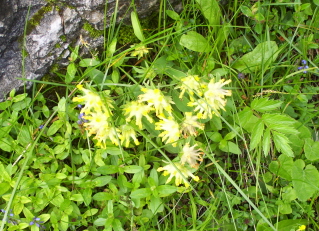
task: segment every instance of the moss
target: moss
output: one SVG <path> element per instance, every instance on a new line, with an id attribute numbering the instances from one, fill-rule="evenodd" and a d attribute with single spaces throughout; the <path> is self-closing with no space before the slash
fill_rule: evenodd
<path id="1" fill-rule="evenodd" d="M 67 37 L 64 35 L 62 35 L 58 38 L 60 38 L 62 42 L 66 42 L 67 41 Z"/>
<path id="2" fill-rule="evenodd" d="M 83 26 L 83 29 L 89 32 L 89 33 L 92 38 L 96 38 L 102 36 L 104 32 L 103 30 L 98 30 L 93 27 L 90 23 L 86 22 L 85 22 Z"/>
<path id="3" fill-rule="evenodd" d="M 26 35 L 29 35 L 34 29 L 34 28 L 40 24 L 40 22 L 46 13 L 52 11 L 53 7 L 51 4 L 47 4 L 47 5 L 43 7 L 39 10 L 28 20 L 27 24 L 27 28 Z"/>

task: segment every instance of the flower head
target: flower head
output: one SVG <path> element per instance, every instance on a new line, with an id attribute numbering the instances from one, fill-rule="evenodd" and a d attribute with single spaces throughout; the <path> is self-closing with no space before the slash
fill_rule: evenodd
<path id="1" fill-rule="evenodd" d="M 180 92 L 179 98 L 183 98 L 183 96 L 186 90 L 191 96 L 195 93 L 199 95 L 200 97 L 203 93 L 203 88 L 205 88 L 205 84 L 201 83 L 198 75 L 190 75 L 181 79 L 181 86 L 175 87 L 181 89 L 181 94 Z"/>
<path id="2" fill-rule="evenodd" d="M 44 223 L 39 217 L 34 217 L 33 220 L 28 224 L 31 226 L 35 224 L 39 229 L 40 227 L 40 230 L 45 230 L 46 227 L 43 225 L 41 224 Z"/>
<path id="3" fill-rule="evenodd" d="M 158 116 L 162 116 L 164 115 L 163 112 L 164 110 L 171 114 L 172 109 L 171 104 L 174 104 L 170 96 L 164 96 L 160 89 L 152 89 L 142 88 L 141 90 L 145 93 L 140 95 L 139 96 L 139 101 L 142 102 L 147 102 L 149 106 L 153 106 L 155 109 L 157 117 Z"/>
<path id="4" fill-rule="evenodd" d="M 306 230 L 306 226 L 304 225 L 300 225 L 302 226 L 299 226 L 297 231 L 301 231 Z"/>
<path id="5" fill-rule="evenodd" d="M 194 175 L 193 174 L 187 167 L 179 163 L 172 163 L 162 167 L 158 168 L 157 171 L 164 171 L 163 175 L 165 176 L 170 175 L 166 182 L 166 184 L 170 182 L 174 176 L 175 178 L 175 185 L 178 186 L 181 184 L 183 184 L 186 186 L 184 187 L 189 187 L 189 183 L 184 179 L 188 179 L 186 178 L 191 177 L 196 181 L 199 181 L 199 177 Z"/>
<path id="6" fill-rule="evenodd" d="M 198 135 L 197 134 L 196 128 L 203 130 L 205 125 L 197 121 L 198 117 L 193 115 L 191 112 L 185 112 L 185 118 L 181 125 L 181 130 L 185 137 L 190 136 L 188 135 L 194 136 Z"/>
<path id="7" fill-rule="evenodd" d="M 139 102 L 135 101 L 131 101 L 123 106 L 124 114 L 125 116 L 129 116 L 126 119 L 127 122 L 131 121 L 131 117 L 135 117 L 136 121 L 136 125 L 140 128 L 138 129 L 142 129 L 142 117 L 145 116 L 151 124 L 152 122 L 153 124 L 153 119 L 149 116 L 149 112 L 153 110 L 155 110 L 149 105 L 145 105 Z"/>
<path id="8" fill-rule="evenodd" d="M 152 48 L 147 48 L 146 46 L 142 45 L 131 45 L 131 47 L 135 47 L 135 50 L 132 52 L 131 53 L 132 56 L 137 56 L 138 58 L 139 59 L 143 57 L 145 55 L 149 53 L 149 50 Z"/>
<path id="9" fill-rule="evenodd" d="M 202 162 L 201 161 L 203 160 L 201 156 L 204 153 L 199 150 L 194 148 L 198 145 L 195 144 L 194 146 L 190 147 L 189 143 L 186 143 L 183 148 L 183 150 L 181 158 L 181 163 L 183 166 L 186 162 L 187 163 L 193 168 L 195 168 L 197 169 L 199 165 L 197 162 L 198 161 Z"/>
<path id="10" fill-rule="evenodd" d="M 131 137 L 133 139 L 135 144 L 138 145 L 139 145 L 139 142 L 137 138 L 136 139 L 136 134 L 135 130 L 129 125 L 127 124 L 120 126 L 121 134 L 120 138 L 122 145 L 124 142 L 124 146 L 127 147 L 129 146 L 130 141 Z"/>
<path id="11" fill-rule="evenodd" d="M 165 141 L 166 139 L 166 143 L 172 143 L 174 144 L 171 145 L 175 147 L 177 143 L 173 143 L 173 141 L 174 142 L 178 141 L 181 134 L 180 133 L 179 124 L 171 117 L 167 119 L 166 118 L 162 118 L 159 122 L 155 123 L 155 129 L 158 130 L 165 130 L 158 136 L 161 137 L 162 137 L 162 141 Z"/>

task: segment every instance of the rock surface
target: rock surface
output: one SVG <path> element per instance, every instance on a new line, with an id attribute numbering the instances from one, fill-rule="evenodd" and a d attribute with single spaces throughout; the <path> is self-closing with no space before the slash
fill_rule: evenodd
<path id="1" fill-rule="evenodd" d="M 29 89 L 32 84 L 32 80 L 38 80 L 45 75 L 53 64 L 66 65 L 68 60 L 69 52 L 69 45 L 79 44 L 81 35 L 84 40 L 89 41 L 92 47 L 98 47 L 103 45 L 104 38 L 100 37 L 94 39 L 90 37 L 88 32 L 83 29 L 83 24 L 88 23 L 94 28 L 98 30 L 104 30 L 104 18 L 106 14 L 106 22 L 109 22 L 116 6 L 116 0 L 111 0 L 105 5 L 106 0 L 15 0 L 3 0 L 0 9 L 0 101 L 2 101 L 13 88 L 21 90 L 25 87 Z M 146 17 L 155 11 L 159 9 L 159 4 L 161 0 L 135 0 L 135 4 L 137 12 L 140 18 Z M 130 15 L 128 11 L 132 0 L 118 0 L 117 21 L 128 19 Z M 171 5 L 181 7 L 181 0 L 167 0 Z M 24 25 L 28 25 L 26 31 Z"/>

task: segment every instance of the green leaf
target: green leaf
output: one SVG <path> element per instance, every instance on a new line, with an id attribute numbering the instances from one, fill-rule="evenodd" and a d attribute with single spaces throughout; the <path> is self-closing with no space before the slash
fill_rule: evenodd
<path id="1" fill-rule="evenodd" d="M 105 201 L 113 199 L 113 195 L 110 193 L 103 192 L 99 192 L 97 193 L 93 196 L 93 200 L 100 201 Z"/>
<path id="2" fill-rule="evenodd" d="M 204 16 L 208 21 L 211 26 L 216 26 L 220 25 L 221 13 L 221 11 L 218 2 L 215 0 L 196 0 L 196 1 L 200 6 L 202 13 Z"/>
<path id="3" fill-rule="evenodd" d="M 109 183 L 111 181 L 112 177 L 110 176 L 100 176 L 102 177 L 98 177 L 91 181 L 94 182 L 96 188 L 97 187 L 102 187 Z"/>
<path id="4" fill-rule="evenodd" d="M 82 195 L 84 203 L 86 206 L 89 206 L 90 202 L 91 204 L 92 196 L 92 189 L 90 188 L 86 188 L 82 191 Z"/>
<path id="5" fill-rule="evenodd" d="M 75 63 L 73 63 L 73 62 L 69 64 L 67 68 L 67 72 L 66 79 L 65 78 L 66 83 L 70 83 L 74 78 L 77 71 L 77 69 Z"/>
<path id="6" fill-rule="evenodd" d="M 61 120 L 58 120 L 54 122 L 53 123 L 49 128 L 47 132 L 47 135 L 50 136 L 54 135 L 64 124 L 65 123 Z"/>
<path id="7" fill-rule="evenodd" d="M 166 197 L 173 193 L 177 191 L 177 187 L 172 185 L 161 185 L 157 187 L 157 190 L 159 194 L 159 197 Z"/>
<path id="8" fill-rule="evenodd" d="M 13 147 L 13 142 L 8 140 L 10 139 L 10 140 L 13 138 L 9 137 L 11 138 L 7 137 L 9 138 L 2 137 L 4 138 L 0 138 L 0 149 L 2 149 L 2 150 L 7 152 L 11 152 Z"/>
<path id="9" fill-rule="evenodd" d="M 279 231 L 286 231 L 297 230 L 300 225 L 308 225 L 308 221 L 305 219 L 297 219 L 299 220 L 294 219 L 290 219 L 288 220 L 283 220 L 279 222 L 274 225 L 277 229 Z M 273 229 L 271 228 L 266 228 L 268 229 L 264 229 L 264 231 L 273 231 Z"/>
<path id="10" fill-rule="evenodd" d="M 180 16 L 174 11 L 170 10 L 166 10 L 165 12 L 168 16 L 174 20 L 180 20 Z"/>
<path id="11" fill-rule="evenodd" d="M 228 141 L 222 140 L 226 142 L 225 144 L 227 145 L 220 145 L 223 143 L 220 143 L 219 147 L 222 151 L 227 152 L 229 152 L 240 155 L 241 154 L 242 154 L 241 150 L 239 149 L 238 145 L 230 141 Z"/>
<path id="12" fill-rule="evenodd" d="M 271 129 L 267 128 L 264 133 L 262 143 L 263 150 L 264 156 L 268 156 L 270 150 L 271 138 L 270 134 L 270 130 Z"/>
<path id="13" fill-rule="evenodd" d="M 142 29 L 137 15 L 136 12 L 132 11 L 131 14 L 131 19 L 134 33 L 137 38 L 142 42 L 145 40 L 145 37 L 144 37 Z"/>
<path id="14" fill-rule="evenodd" d="M 59 230 L 62 231 L 67 231 L 69 226 L 69 216 L 67 214 L 63 214 L 59 223 Z"/>
<path id="15" fill-rule="evenodd" d="M 278 108 L 282 103 L 281 101 L 277 100 L 270 100 L 267 98 L 257 98 L 252 101 L 251 106 L 252 109 L 261 112 L 265 112 L 274 110 Z"/>
<path id="16" fill-rule="evenodd" d="M 79 66 L 82 67 L 86 67 L 95 66 L 101 63 L 99 62 L 101 61 L 95 60 L 97 59 L 85 58 L 87 59 L 83 59 L 79 62 Z"/>
<path id="17" fill-rule="evenodd" d="M 95 220 L 93 224 L 96 226 L 104 226 L 106 222 L 106 218 L 99 218 Z"/>
<path id="18" fill-rule="evenodd" d="M 236 61 L 232 67 L 239 70 L 240 72 L 245 73 L 250 73 L 255 72 L 259 70 L 260 70 L 263 66 L 265 70 L 265 66 L 270 64 L 271 62 L 275 61 L 278 55 L 278 47 L 275 41 L 268 41 L 258 44 L 256 47 L 253 51 L 246 54 L 242 57 Z"/>
<path id="19" fill-rule="evenodd" d="M 97 172 L 98 172 L 104 175 L 108 174 L 112 174 L 120 172 L 119 171 L 119 167 L 114 165 L 104 165 L 106 166 L 102 166 L 98 168 L 97 167 Z"/>
<path id="20" fill-rule="evenodd" d="M 253 15 L 253 14 L 250 8 L 249 8 L 246 6 L 242 5 L 241 4 L 240 9 L 244 15 L 248 17 L 252 17 Z"/>
<path id="21" fill-rule="evenodd" d="M 154 215 L 159 212 L 162 212 L 164 208 L 163 203 L 161 199 L 162 198 L 151 196 L 150 204 L 149 205 L 150 209 Z"/>
<path id="22" fill-rule="evenodd" d="M 186 34 L 184 34 L 181 36 L 180 43 L 181 45 L 189 49 L 190 50 L 200 52 L 209 52 L 211 49 L 211 47 L 208 41 L 200 34 L 194 31 L 190 31 Z"/>
<path id="23" fill-rule="evenodd" d="M 319 159 L 319 143 L 317 140 L 316 142 L 309 138 L 307 138 L 306 140 L 305 138 L 304 150 L 306 158 L 311 161 L 315 161 Z"/>
<path id="24" fill-rule="evenodd" d="M 143 171 L 143 168 L 140 166 L 135 165 L 131 165 L 129 166 L 125 166 L 123 167 L 124 171 L 124 172 L 129 173 L 135 173 Z"/>
<path id="25" fill-rule="evenodd" d="M 290 141 L 289 140 L 284 134 L 274 131 L 272 131 L 272 134 L 275 145 L 277 149 L 278 150 L 284 154 L 288 155 L 286 156 L 294 157 L 294 154 L 290 145 L 289 144 Z"/>
<path id="26" fill-rule="evenodd" d="M 223 139 L 221 134 L 218 132 L 207 132 L 206 134 L 208 138 L 215 142 L 219 142 Z"/>
<path id="27" fill-rule="evenodd" d="M 7 192 L 11 187 L 9 183 L 3 182 L 1 183 L 0 184 L 0 196 L 1 196 Z"/>
<path id="28" fill-rule="evenodd" d="M 86 218 L 86 217 L 95 215 L 99 210 L 94 208 L 90 209 L 89 209 L 85 212 L 84 213 L 82 216 L 84 217 L 82 218 Z"/>
<path id="29" fill-rule="evenodd" d="M 138 189 L 134 191 L 132 191 L 130 197 L 134 199 L 143 198 L 147 197 L 151 195 L 151 190 L 148 188 L 140 188 L 142 189 Z"/>
<path id="30" fill-rule="evenodd" d="M 276 114 L 272 114 L 266 113 L 262 115 L 262 118 L 265 124 L 269 128 L 276 131 L 286 134 L 297 134 L 299 133 L 297 129 L 296 129 L 294 125 L 296 121 L 290 117 L 286 115 Z"/>
<path id="31" fill-rule="evenodd" d="M 70 56 L 70 61 L 73 62 L 78 58 L 78 54 L 79 48 L 81 46 L 77 45 L 72 52 Z"/>
<path id="32" fill-rule="evenodd" d="M 262 136 L 264 133 L 264 125 L 262 121 L 263 120 L 259 120 L 255 125 L 252 131 L 251 136 L 250 146 L 250 150 L 252 150 L 256 148 L 258 144 L 260 144 Z"/>
<path id="33" fill-rule="evenodd" d="M 313 0 L 313 3 L 318 6 L 319 6 L 319 0 Z"/>
<path id="34" fill-rule="evenodd" d="M 293 158 L 286 156 L 288 155 L 283 154 L 278 157 L 278 161 L 272 161 L 269 166 L 269 170 L 273 173 L 285 179 L 290 181 L 291 179 L 291 175 L 293 164 Z"/>
<path id="35" fill-rule="evenodd" d="M 305 201 L 312 197 L 314 193 L 318 191 L 319 190 L 318 185 L 319 187 L 319 173 L 315 166 L 314 166 L 310 164 L 305 167 L 305 164 L 303 160 L 299 159 L 294 162 L 294 163 L 291 174 L 292 178 L 292 183 L 296 192 L 297 196 L 300 201 Z"/>

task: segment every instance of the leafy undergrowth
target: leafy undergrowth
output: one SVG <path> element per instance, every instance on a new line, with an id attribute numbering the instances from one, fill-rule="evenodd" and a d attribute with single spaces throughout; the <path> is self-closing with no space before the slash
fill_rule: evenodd
<path id="1" fill-rule="evenodd" d="M 141 28 L 137 14 L 133 11 L 131 15 L 133 31 L 140 44 L 118 44 L 115 22 L 110 27 L 105 51 L 100 54 L 90 50 L 90 44 L 85 42 L 71 49 L 70 62 L 65 73 L 57 73 L 62 83 L 41 82 L 52 87 L 59 85 L 66 89 L 52 108 L 44 96 L 47 88 L 39 87 L 32 95 L 11 93 L 5 102 L 0 103 L 0 147 L 1 153 L 0 174 L 0 206 L 3 217 L 0 230 L 248 230 L 318 230 L 319 161 L 318 120 L 318 30 L 319 26 L 318 1 L 289 2 L 284 0 L 273 3 L 266 1 L 250 3 L 234 1 L 197 0 L 183 2 L 183 11 L 164 10 L 160 16 L 158 30 Z M 80 48 L 92 53 L 92 58 L 82 58 L 78 55 Z"/>

